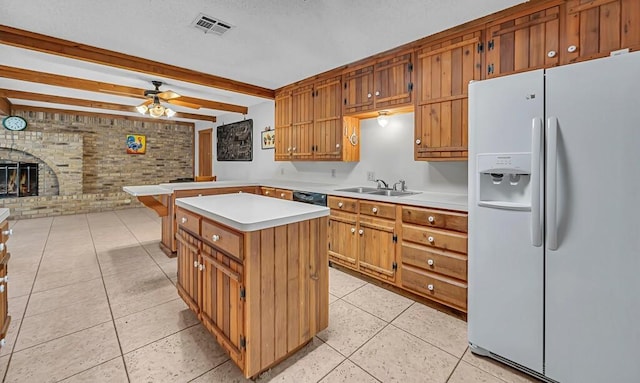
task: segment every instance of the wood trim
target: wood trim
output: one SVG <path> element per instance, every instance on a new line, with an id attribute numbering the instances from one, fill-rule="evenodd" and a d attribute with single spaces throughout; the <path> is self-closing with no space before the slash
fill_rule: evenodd
<path id="1" fill-rule="evenodd" d="M 0 24 L 0 43 L 13 46 L 45 53 L 137 72 L 165 77 L 196 84 L 264 98 L 273 99 L 275 94 L 273 90 L 221 77 L 142 58 L 45 35 L 6 26 Z"/>
<path id="2" fill-rule="evenodd" d="M 468 98 L 468 94 L 461 94 L 459 95 L 458 95 L 443 97 L 429 99 L 426 101 L 421 101 L 417 102 L 417 105 L 420 106 L 438 103 L 454 101 Z"/>
<path id="3" fill-rule="evenodd" d="M 555 13 L 557 14 L 548 15 L 544 17 L 537 18 L 528 22 L 515 25 L 511 27 L 506 28 L 495 31 L 492 33 L 492 37 L 494 37 L 520 30 L 532 26 L 545 23 L 549 21 L 554 20 L 559 18 L 559 13 Z"/>
<path id="4" fill-rule="evenodd" d="M 394 272 L 392 272 L 374 265 L 369 264 L 361 260 L 360 260 L 359 264 L 361 267 L 366 268 L 379 273 L 392 277 L 394 276 Z"/>
<path id="5" fill-rule="evenodd" d="M 157 213 L 159 217 L 163 217 L 168 215 L 168 211 L 167 207 L 159 201 L 159 200 L 152 196 L 138 196 L 137 199 L 147 207 L 153 210 Z"/>
<path id="6" fill-rule="evenodd" d="M 199 251 L 198 247 L 188 242 L 180 233 L 176 233 L 175 237 L 177 241 L 178 242 L 186 247 L 191 251 L 195 253 L 198 253 Z"/>
<path id="7" fill-rule="evenodd" d="M 10 115 L 11 113 L 12 108 L 12 104 L 6 97 L 0 96 L 0 115 Z"/>
<path id="8" fill-rule="evenodd" d="M 468 147 L 439 147 L 435 148 L 423 148 L 417 150 L 421 153 L 426 152 L 432 152 L 453 151 L 468 151 Z"/>
<path id="9" fill-rule="evenodd" d="M 215 259 L 209 256 L 209 257 L 208 261 L 211 263 L 219 270 L 230 278 L 236 281 L 240 281 L 240 275 Z"/>
<path id="10" fill-rule="evenodd" d="M 0 89 L 0 97 L 16 98 L 16 99 L 37 101 L 51 103 L 70 105 L 101 109 L 138 113 L 134 106 L 98 101 L 73 98 L 50 95 L 28 92 L 4 89 Z M 216 122 L 216 118 L 217 117 L 190 113 L 177 112 L 174 118 L 184 118 Z"/>
<path id="11" fill-rule="evenodd" d="M 475 37 L 470 39 L 469 39 L 437 49 L 418 54 L 418 58 L 420 59 L 428 57 L 452 50 L 461 47 L 471 44 L 476 43 L 480 41 L 480 37 Z"/>
<path id="12" fill-rule="evenodd" d="M 593 8 L 610 3 L 617 1 L 618 0 L 592 0 L 592 1 L 574 6 L 575 7 L 571 7 L 567 10 L 567 14 L 572 14 L 587 10 Z"/>
<path id="13" fill-rule="evenodd" d="M 102 93 L 111 95 L 116 94 L 118 95 L 146 100 L 144 96 L 144 89 L 137 88 L 66 76 L 1 65 L 0 66 L 0 77 L 69 88 Z M 198 104 L 205 108 L 247 114 L 248 108 L 244 106 L 230 104 L 214 101 L 182 96 L 180 99 L 187 102 Z M 141 96 L 135 97 L 136 93 Z"/>
<path id="14" fill-rule="evenodd" d="M 193 122 L 176 121 L 174 120 L 147 118 L 124 115 L 82 111 L 62 109 L 39 107 L 26 105 L 14 104 L 13 113 L 18 111 L 35 112 L 41 112 L 57 114 L 75 115 L 93 117 L 100 117 L 110 119 L 118 119 L 132 121 L 139 121 L 149 123 L 161 123 L 175 125 L 183 125 L 194 129 L 195 126 Z"/>

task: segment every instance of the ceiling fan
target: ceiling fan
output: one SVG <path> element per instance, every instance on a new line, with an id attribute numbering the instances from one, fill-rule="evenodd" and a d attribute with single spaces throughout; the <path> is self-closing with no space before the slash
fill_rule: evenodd
<path id="1" fill-rule="evenodd" d="M 179 100 L 181 95 L 171 90 L 160 91 L 160 86 L 162 86 L 162 82 L 158 81 L 151 81 L 155 88 L 156 89 L 146 90 L 144 92 L 144 97 L 149 98 L 145 102 L 135 107 L 141 114 L 145 114 L 148 112 L 151 117 L 158 118 L 164 115 L 168 117 L 174 116 L 176 112 L 171 109 L 166 107 L 161 104 L 161 100 L 168 103 L 195 109 L 199 109 L 201 106 L 197 104 Z"/>

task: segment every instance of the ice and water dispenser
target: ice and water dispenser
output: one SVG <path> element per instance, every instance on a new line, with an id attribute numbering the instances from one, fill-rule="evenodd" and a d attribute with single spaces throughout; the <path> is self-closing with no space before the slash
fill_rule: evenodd
<path id="1" fill-rule="evenodd" d="M 489 207 L 512 210 L 531 210 L 531 153 L 500 153 L 498 154 L 478 154 L 477 159 L 477 180 L 476 184 L 478 189 L 476 193 L 478 206 Z"/>

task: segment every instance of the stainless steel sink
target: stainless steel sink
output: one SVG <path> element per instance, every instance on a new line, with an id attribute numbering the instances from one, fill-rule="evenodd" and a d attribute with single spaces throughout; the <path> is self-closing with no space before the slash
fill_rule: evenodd
<path id="1" fill-rule="evenodd" d="M 369 193 L 374 192 L 379 190 L 380 189 L 369 187 L 352 187 L 354 188 L 337 189 L 336 191 L 352 192 L 359 193 Z"/>
<path id="2" fill-rule="evenodd" d="M 387 190 L 375 190 L 377 191 L 366 193 L 369 194 L 373 195 L 390 196 L 405 196 L 417 194 L 416 192 L 405 191 Z"/>

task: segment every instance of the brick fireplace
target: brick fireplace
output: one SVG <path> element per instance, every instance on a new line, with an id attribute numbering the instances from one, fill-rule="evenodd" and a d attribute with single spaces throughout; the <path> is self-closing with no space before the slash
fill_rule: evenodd
<path id="1" fill-rule="evenodd" d="M 38 183 L 39 165 L 36 163 L 0 161 L 0 198 L 38 196 Z"/>

